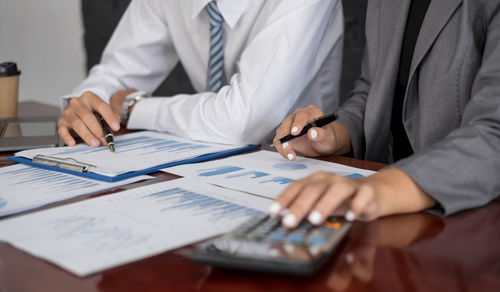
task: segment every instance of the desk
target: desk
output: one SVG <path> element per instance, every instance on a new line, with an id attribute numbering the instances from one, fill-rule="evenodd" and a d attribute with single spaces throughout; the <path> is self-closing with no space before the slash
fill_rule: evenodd
<path id="1" fill-rule="evenodd" d="M 386 217 L 369 223 L 356 223 L 338 252 L 317 275 L 305 278 L 234 271 L 195 264 L 185 257 L 191 247 L 182 248 L 106 271 L 102 273 L 84 278 L 78 278 L 56 266 L 18 250 L 4 243 L 0 243 L 0 291 L 288 291 L 500 291 L 500 226 L 500 202 L 496 201 L 480 209 L 464 212 L 444 219 L 424 213 Z M 62 205 L 143 185 L 176 178 L 176 176 L 163 173 L 154 173 L 155 179 L 51 205 Z M 359 160 L 332 156 L 322 159 L 352 166 L 378 170 L 384 165 Z M 12 162 L 1 160 L 0 166 L 6 166 Z M 0 153 L 4 158 L 8 153 Z"/>

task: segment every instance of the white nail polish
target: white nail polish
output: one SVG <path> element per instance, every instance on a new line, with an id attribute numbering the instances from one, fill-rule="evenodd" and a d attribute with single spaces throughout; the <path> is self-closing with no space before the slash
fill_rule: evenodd
<path id="1" fill-rule="evenodd" d="M 277 215 L 280 211 L 281 209 L 281 205 L 277 202 L 273 202 L 270 206 L 268 212 L 269 210 L 269 213 L 273 215 Z"/>
<path id="2" fill-rule="evenodd" d="M 295 226 L 297 220 L 295 215 L 293 214 L 288 214 L 283 218 L 283 222 L 286 226 L 291 227 Z"/>
<path id="3" fill-rule="evenodd" d="M 292 155 L 291 153 L 287 155 L 287 158 L 290 160 L 292 160 L 294 156 L 293 157 L 293 153 Z"/>
<path id="4" fill-rule="evenodd" d="M 312 139 L 316 139 L 318 134 L 316 130 L 312 129 L 314 130 L 311 130 L 311 137 Z"/>
<path id="5" fill-rule="evenodd" d="M 294 133 L 298 131 L 298 128 L 297 127 L 293 127 L 291 130 L 291 133 Z"/>
<path id="6" fill-rule="evenodd" d="M 346 262 L 350 264 L 352 264 L 354 262 L 354 258 L 353 254 L 349 252 L 348 254 L 347 252 L 345 259 L 346 257 Z"/>
<path id="7" fill-rule="evenodd" d="M 355 213 L 353 211 L 349 210 L 345 215 L 345 219 L 348 221 L 353 221 L 355 218 Z"/>
<path id="8" fill-rule="evenodd" d="M 283 149 L 287 148 L 289 146 L 288 142 L 286 142 L 282 144 Z"/>
<path id="9" fill-rule="evenodd" d="M 320 212 L 315 210 L 313 211 L 312 211 L 308 217 L 309 222 L 316 225 L 320 223 L 322 219 L 322 216 Z"/>

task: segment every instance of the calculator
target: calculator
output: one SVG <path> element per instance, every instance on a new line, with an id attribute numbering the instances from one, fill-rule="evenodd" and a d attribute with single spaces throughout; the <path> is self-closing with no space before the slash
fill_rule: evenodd
<path id="1" fill-rule="evenodd" d="M 323 265 L 351 228 L 351 224 L 343 219 L 331 217 L 326 222 L 319 226 L 315 226 L 306 221 L 302 222 L 297 228 L 289 230 L 281 226 L 281 217 L 273 217 L 266 214 L 259 214 L 251 218 L 229 233 L 201 243 L 197 245 L 191 254 L 191 259 L 197 262 L 230 268 L 286 274 L 311 275 Z"/>

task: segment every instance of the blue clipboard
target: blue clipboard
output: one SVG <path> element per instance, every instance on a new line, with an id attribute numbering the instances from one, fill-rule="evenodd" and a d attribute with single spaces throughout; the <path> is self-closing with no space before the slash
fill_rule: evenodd
<path id="1" fill-rule="evenodd" d="M 141 175 L 149 174 L 157 171 L 161 169 L 184 164 L 188 164 L 200 162 L 231 155 L 251 150 L 257 149 L 260 145 L 249 145 L 242 147 L 229 150 L 206 154 L 196 157 L 179 161 L 164 164 L 141 170 L 124 173 L 117 176 L 112 177 L 85 171 L 78 171 L 37 163 L 28 158 L 17 156 L 8 157 L 8 159 L 15 162 L 23 164 L 61 172 L 87 178 L 109 182 L 114 182 L 130 178 Z"/>

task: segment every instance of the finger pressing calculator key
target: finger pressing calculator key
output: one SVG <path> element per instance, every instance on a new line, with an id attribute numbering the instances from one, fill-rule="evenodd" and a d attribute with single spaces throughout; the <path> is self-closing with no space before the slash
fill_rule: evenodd
<path id="1" fill-rule="evenodd" d="M 240 269 L 295 274 L 311 274 L 323 265 L 348 232 L 351 226 L 349 222 L 336 218 L 329 218 L 323 225 L 315 226 L 306 221 L 302 222 L 296 229 L 288 229 L 281 226 L 281 217 L 273 217 L 262 213 L 251 218 L 236 228 L 232 232 L 199 244 L 192 253 L 191 258 L 196 261 L 220 266 Z"/>

